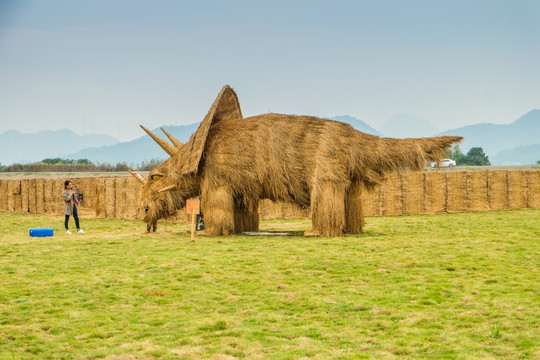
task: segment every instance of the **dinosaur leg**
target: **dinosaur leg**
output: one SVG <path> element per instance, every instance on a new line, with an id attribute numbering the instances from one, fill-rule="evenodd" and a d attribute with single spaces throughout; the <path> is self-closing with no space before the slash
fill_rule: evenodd
<path id="1" fill-rule="evenodd" d="M 352 234 L 357 234 L 361 233 L 364 225 L 364 215 L 362 205 L 362 184 L 357 181 L 353 181 L 349 186 L 346 191 L 345 196 L 345 232 Z"/>
<path id="2" fill-rule="evenodd" d="M 258 209 L 259 199 L 255 199 L 247 202 L 247 204 L 241 202 L 235 204 L 234 218 L 235 224 L 235 232 L 238 233 L 242 232 L 247 231 L 255 232 L 259 230 L 259 216 Z"/>
<path id="3" fill-rule="evenodd" d="M 325 181 L 315 185 L 311 195 L 311 204 L 313 231 L 304 235 L 319 235 L 331 237 L 341 236 L 345 227 L 345 185 L 328 181 Z"/>
<path id="4" fill-rule="evenodd" d="M 201 197 L 202 201 L 201 205 L 204 212 L 205 222 L 205 235 L 228 235 L 234 233 L 234 227 L 235 223 L 234 214 L 235 207 L 233 195 L 231 189 L 227 186 L 219 186 L 215 187 L 203 187 L 203 193 Z"/>

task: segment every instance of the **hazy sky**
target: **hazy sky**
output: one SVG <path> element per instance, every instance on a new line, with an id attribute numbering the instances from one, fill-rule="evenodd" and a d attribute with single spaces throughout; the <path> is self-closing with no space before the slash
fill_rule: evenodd
<path id="1" fill-rule="evenodd" d="M 454 0 L 336 1 L 252 1 L 182 1 L 100 0 L 84 1 L 62 0 L 0 0 L 0 134 L 12 128 L 23 132 L 69 128 L 78 133 L 106 133 L 125 141 L 145 134 L 138 126 L 180 125 L 201 121 L 223 85 L 229 84 L 237 91 L 245 117 L 268 112 L 329 116 L 349 114 L 378 129 L 397 112 L 428 118 L 440 131 L 480 122 L 509 123 L 534 108 L 540 108 L 540 1 Z"/>

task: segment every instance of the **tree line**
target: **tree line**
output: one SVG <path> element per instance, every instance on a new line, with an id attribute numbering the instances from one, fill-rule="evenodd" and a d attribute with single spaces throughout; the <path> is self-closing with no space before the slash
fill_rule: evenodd
<path id="1" fill-rule="evenodd" d="M 47 158 L 38 162 L 23 164 L 16 163 L 11 165 L 6 166 L 0 165 L 0 172 L 117 172 L 126 171 L 129 169 L 133 169 L 139 171 L 148 171 L 154 168 L 160 164 L 162 160 L 154 159 L 148 161 L 144 161 L 140 164 L 133 164 L 129 165 L 124 162 L 118 163 L 114 165 L 107 163 L 99 163 L 95 164 L 87 159 L 77 159 Z"/>
<path id="2" fill-rule="evenodd" d="M 463 154 L 462 150 L 460 149 L 459 145 L 454 145 L 449 152 L 448 157 L 456 161 L 456 166 L 464 166 L 468 165 L 473 166 L 487 166 L 491 165 L 488 157 L 483 151 L 482 147 L 473 147 L 466 153 L 468 154 Z"/>

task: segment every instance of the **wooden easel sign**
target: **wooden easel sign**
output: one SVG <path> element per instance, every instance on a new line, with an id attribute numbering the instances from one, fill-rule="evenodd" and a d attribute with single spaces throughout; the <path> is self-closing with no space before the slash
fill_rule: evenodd
<path id="1" fill-rule="evenodd" d="M 200 214 L 200 200 L 196 199 L 188 199 L 186 203 L 186 212 L 191 215 L 191 239 L 192 243 L 194 241 L 195 229 L 195 215 Z"/>

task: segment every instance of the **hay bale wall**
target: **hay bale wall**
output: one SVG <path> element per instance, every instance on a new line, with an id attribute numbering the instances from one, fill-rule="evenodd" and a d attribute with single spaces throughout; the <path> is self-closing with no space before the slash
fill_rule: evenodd
<path id="1" fill-rule="evenodd" d="M 126 178 L 125 189 L 126 187 L 125 202 L 126 202 L 124 216 L 125 219 L 134 219 L 138 218 L 137 208 L 139 192 L 140 192 L 140 183 L 134 178 L 130 176 Z"/>
<path id="2" fill-rule="evenodd" d="M 385 185 L 381 186 L 380 197 L 381 211 L 382 215 L 401 215 L 403 212 L 403 192 L 401 174 L 399 173 L 390 173 L 383 183 Z"/>
<path id="3" fill-rule="evenodd" d="M 540 210 L 540 170 L 479 170 L 477 171 L 448 171 L 406 172 L 392 174 L 380 187 L 370 192 L 363 192 L 362 205 L 365 216 L 370 216 L 451 212 L 477 211 L 530 208 Z M 137 209 L 140 183 L 130 176 L 120 177 L 86 177 L 70 179 L 85 197 L 79 207 L 95 212 L 96 216 L 101 217 L 125 219 L 138 219 L 143 215 L 141 209 Z M 0 211 L 63 214 L 63 202 L 61 195 L 64 179 L 36 178 L 28 179 L 0 179 Z M 259 211 L 261 219 L 284 218 L 304 218 L 310 216 L 309 209 L 303 209 L 293 204 L 277 203 L 265 199 L 259 203 Z M 189 221 L 184 209 L 180 209 L 170 221 Z"/>
<path id="4" fill-rule="evenodd" d="M 436 171 L 434 172 L 430 172 L 425 174 L 425 186 L 424 190 L 426 198 L 425 197 L 426 205 L 426 213 L 431 214 L 446 212 L 447 191 L 446 172 L 440 172 Z"/>
<path id="5" fill-rule="evenodd" d="M 469 171 L 468 174 L 468 183 L 469 205 L 469 211 L 484 211 L 489 210 L 488 195 L 488 171 Z"/>
<path id="6" fill-rule="evenodd" d="M 29 210 L 29 193 L 28 188 L 29 190 L 29 184 L 30 180 L 28 179 L 21 179 L 21 212 L 28 212 Z"/>
<path id="7" fill-rule="evenodd" d="M 364 191 L 363 195 L 362 204 L 363 211 L 365 216 L 382 216 L 381 199 L 381 189 L 382 188 L 378 187 L 371 191 Z"/>
<path id="8" fill-rule="evenodd" d="M 404 172 L 402 175 L 402 188 L 403 210 L 403 214 L 426 214 L 425 189 L 425 172 Z"/>
<path id="9" fill-rule="evenodd" d="M 7 191 L 8 211 L 13 212 L 20 212 L 21 208 L 21 183 L 20 179 L 9 179 L 8 182 Z"/>
<path id="10" fill-rule="evenodd" d="M 467 172 L 447 172 L 446 177 L 446 186 L 447 190 L 446 209 L 447 212 L 454 212 L 467 211 L 469 208 L 469 196 L 468 191 Z"/>
<path id="11" fill-rule="evenodd" d="M 490 171 L 488 174 L 488 202 L 490 210 L 502 210 L 508 208 L 508 190 L 507 175 L 507 171 L 501 170 L 496 171 Z"/>
<path id="12" fill-rule="evenodd" d="M 523 209 L 527 208 L 528 189 L 527 178 L 527 174 L 525 171 L 517 170 L 515 171 L 507 171 L 507 187 L 508 185 L 507 194 L 507 205 L 509 209 Z"/>

